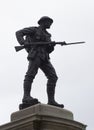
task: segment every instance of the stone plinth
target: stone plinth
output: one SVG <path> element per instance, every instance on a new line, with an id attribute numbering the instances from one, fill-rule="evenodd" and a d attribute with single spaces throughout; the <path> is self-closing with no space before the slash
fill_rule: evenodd
<path id="1" fill-rule="evenodd" d="M 11 122 L 7 124 L 0 126 L 0 130 L 85 130 L 86 127 L 87 126 L 79 122 L 75 121 L 74 121 L 72 112 L 69 111 L 64 109 L 48 105 L 41 104 L 37 104 L 37 105 L 32 106 L 28 108 L 22 110 L 14 113 L 11 116 Z"/>

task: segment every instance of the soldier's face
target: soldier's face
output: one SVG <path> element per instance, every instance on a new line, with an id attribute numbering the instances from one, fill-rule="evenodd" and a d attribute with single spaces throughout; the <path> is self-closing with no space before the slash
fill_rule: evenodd
<path id="1" fill-rule="evenodd" d="M 46 20 L 43 24 L 45 29 L 48 28 L 50 28 L 51 24 L 51 22 L 47 21 Z"/>

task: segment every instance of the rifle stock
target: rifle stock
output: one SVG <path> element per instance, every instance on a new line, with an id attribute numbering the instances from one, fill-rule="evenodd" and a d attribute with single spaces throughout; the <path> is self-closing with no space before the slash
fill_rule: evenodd
<path id="1" fill-rule="evenodd" d="M 17 52 L 25 48 L 24 44 L 23 46 L 15 46 L 15 48 L 16 52 Z"/>

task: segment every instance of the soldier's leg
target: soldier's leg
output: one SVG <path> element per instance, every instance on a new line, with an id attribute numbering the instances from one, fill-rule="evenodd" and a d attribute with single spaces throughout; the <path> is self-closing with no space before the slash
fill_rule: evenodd
<path id="1" fill-rule="evenodd" d="M 56 106 L 63 108 L 65 106 L 62 104 L 58 104 L 55 100 L 55 89 L 56 83 L 58 78 L 54 68 L 50 62 L 49 60 L 48 62 L 44 62 L 41 67 L 41 68 L 45 74 L 48 80 L 47 85 L 47 90 L 48 100 L 48 104 Z"/>
<path id="2" fill-rule="evenodd" d="M 32 100 L 38 100 L 36 99 L 31 97 L 30 94 L 31 90 L 31 86 L 36 74 L 37 74 L 39 66 L 40 66 L 40 60 L 37 56 L 34 60 L 29 61 L 29 64 L 28 69 L 26 73 L 23 86 L 24 86 L 24 91 L 23 102 L 27 103 L 31 101 Z"/>

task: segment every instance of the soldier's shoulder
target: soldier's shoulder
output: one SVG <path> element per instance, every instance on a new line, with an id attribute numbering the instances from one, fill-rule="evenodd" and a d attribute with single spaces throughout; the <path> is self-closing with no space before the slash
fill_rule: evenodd
<path id="1" fill-rule="evenodd" d="M 29 27 L 27 27 L 23 29 L 35 30 L 39 27 L 33 26 Z"/>
<path id="2" fill-rule="evenodd" d="M 32 33 L 36 32 L 37 28 L 38 27 L 32 26 L 34 27 L 26 27 L 22 30 L 28 32 L 32 32 Z"/>

